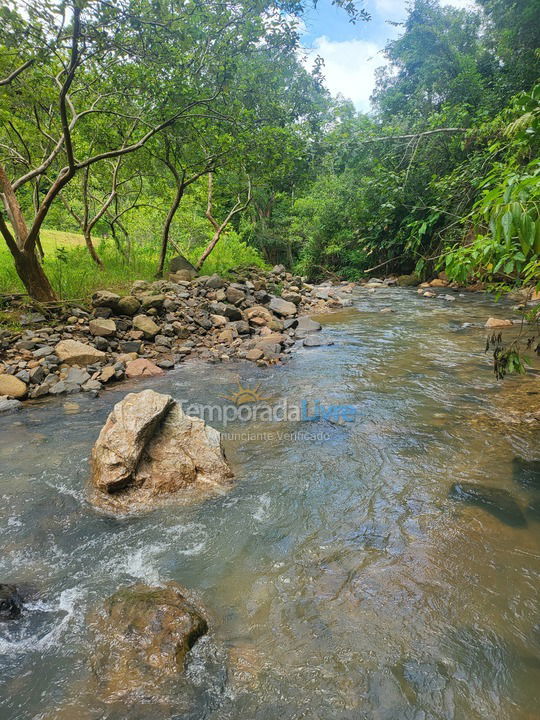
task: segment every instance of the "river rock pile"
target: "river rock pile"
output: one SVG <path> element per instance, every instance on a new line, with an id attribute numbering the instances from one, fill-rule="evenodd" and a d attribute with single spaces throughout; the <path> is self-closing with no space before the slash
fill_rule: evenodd
<path id="1" fill-rule="evenodd" d="M 231 281 L 216 275 L 192 278 L 183 271 L 170 275 L 169 279 L 150 283 L 139 281 L 134 284 L 129 295 L 123 297 L 107 290 L 94 293 L 91 308 L 70 307 L 51 322 L 37 312 L 21 318 L 29 326 L 23 333 L 0 336 L 0 411 L 14 408 L 16 400 L 84 391 L 98 393 L 105 384 L 127 378 L 162 374 L 190 356 L 216 362 L 237 358 L 267 365 L 283 361 L 296 341 L 319 329 L 321 325 L 301 315 L 327 311 L 349 305 L 353 284 L 328 282 L 318 286 L 310 285 L 277 265 L 270 273 L 256 268 L 241 274 Z"/>

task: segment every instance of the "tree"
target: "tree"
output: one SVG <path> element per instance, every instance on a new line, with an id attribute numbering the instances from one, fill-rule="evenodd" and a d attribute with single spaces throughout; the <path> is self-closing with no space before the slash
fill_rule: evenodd
<path id="1" fill-rule="evenodd" d="M 247 181 L 247 190 L 245 199 L 241 199 L 239 194 L 236 201 L 229 211 L 221 223 L 215 218 L 213 210 L 213 190 L 214 186 L 213 181 L 213 174 L 211 171 L 208 175 L 208 199 L 206 213 L 206 217 L 214 228 L 214 232 L 211 240 L 195 264 L 195 268 L 199 270 L 217 244 L 223 232 L 235 216 L 243 212 L 248 206 L 251 201 L 252 195 L 251 183 L 249 175 Z"/>
<path id="2" fill-rule="evenodd" d="M 259 53 L 262 46 L 292 53 L 299 37 L 283 11 L 302 12 L 302 3 L 242 2 L 229 5 L 218 0 L 197 0 L 188 4 L 178 0 L 167 3 L 148 0 L 121 0 L 113 4 L 102 0 L 91 3 L 29 0 L 24 17 L 13 10 L 3 12 L 3 33 L 9 40 L 4 49 L 19 39 L 17 61 L 2 74 L 2 134 L 9 156 L 0 166 L 0 192 L 12 229 L 2 217 L 0 230 L 13 256 L 16 268 L 31 297 L 47 302 L 56 296 L 39 262 L 36 250 L 39 232 L 52 205 L 75 176 L 98 163 L 135 153 L 165 129 L 203 116 L 221 121 L 227 116 L 227 104 L 221 101 L 239 63 Z M 33 136 L 47 139 L 45 156 L 36 162 L 32 155 L 24 174 L 16 174 L 24 148 L 31 146 Z M 26 204 L 28 183 L 40 183 L 40 204 L 33 214 Z M 90 146 L 88 137 L 103 137 L 102 146 Z M 42 62 L 40 66 L 33 62 L 38 51 Z M 21 113 L 21 102 L 33 112 Z M 274 11 L 278 12 L 271 24 L 267 21 Z"/>

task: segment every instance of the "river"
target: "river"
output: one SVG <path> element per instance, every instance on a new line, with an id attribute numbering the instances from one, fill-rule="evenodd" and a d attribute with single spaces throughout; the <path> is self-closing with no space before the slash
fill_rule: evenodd
<path id="1" fill-rule="evenodd" d="M 354 409 L 347 421 L 231 422 L 224 441 L 237 477 L 232 491 L 198 505 L 168 505 L 145 515 L 114 519 L 96 511 L 84 499 L 90 449 L 112 405 L 131 388 L 125 384 L 94 399 L 80 394 L 24 408 L 19 414 L 0 417 L 0 582 L 30 583 L 40 591 L 19 620 L 0 624 L 0 715 L 3 720 L 163 720 L 433 720 L 531 720 L 540 716 L 540 522 L 527 514 L 527 527 L 513 527 L 482 509 L 448 498 L 451 483 L 462 480 L 509 490 L 523 509 L 538 496 L 519 481 L 540 459 L 539 432 L 533 426 L 495 422 L 496 413 L 539 389 L 538 374 L 496 382 L 484 346 L 486 317 L 511 312 L 483 295 L 457 296 L 454 302 L 421 298 L 414 291 L 386 289 L 371 293 L 358 290 L 352 307 L 319 319 L 332 346 L 299 349 L 285 366 L 262 369 L 248 363 L 186 364 L 162 378 L 145 381 L 132 388 L 150 387 L 196 403 L 214 403 L 237 390 L 237 381 L 271 399 L 324 407 L 342 405 Z M 211 633 L 192 650 L 185 676 L 161 702 L 128 706 L 102 704 L 88 689 L 88 659 L 92 652 L 84 618 L 120 586 L 140 581 L 153 584 L 174 580 L 193 590 L 210 613 Z"/>

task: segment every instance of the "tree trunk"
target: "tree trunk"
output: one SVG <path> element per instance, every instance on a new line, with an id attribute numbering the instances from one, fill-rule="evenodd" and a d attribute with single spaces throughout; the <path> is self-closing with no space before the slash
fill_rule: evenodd
<path id="1" fill-rule="evenodd" d="M 50 302 L 57 299 L 56 295 L 34 251 L 29 253 L 17 250 L 13 254 L 16 270 L 26 289 L 30 297 L 40 302 Z"/>
<path id="2" fill-rule="evenodd" d="M 162 278 L 163 276 L 164 269 L 168 246 L 170 229 L 173 220 L 182 199 L 184 188 L 183 182 L 178 187 L 172 204 L 167 215 L 163 228 L 159 263 L 156 275 L 157 278 Z"/>
<path id="3" fill-rule="evenodd" d="M 95 249 L 93 244 L 90 231 L 86 230 L 84 233 L 85 242 L 90 255 L 92 259 L 101 270 L 104 266 L 102 261 Z"/>
<path id="4" fill-rule="evenodd" d="M 224 228 L 219 228 L 214 234 L 211 241 L 206 247 L 204 251 L 198 260 L 195 264 L 196 269 L 198 272 L 201 268 L 204 262 L 211 253 L 214 248 L 218 242 Z"/>

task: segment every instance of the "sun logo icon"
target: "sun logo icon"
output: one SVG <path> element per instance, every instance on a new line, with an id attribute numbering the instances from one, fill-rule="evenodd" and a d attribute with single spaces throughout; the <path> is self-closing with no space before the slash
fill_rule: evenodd
<path id="1" fill-rule="evenodd" d="M 259 391 L 261 384 L 260 382 L 256 387 L 252 388 L 242 386 L 241 382 L 237 381 L 238 390 L 230 395 L 220 395 L 219 397 L 226 399 L 238 406 L 251 403 L 267 402 L 272 399 L 269 397 L 264 397 Z"/>

